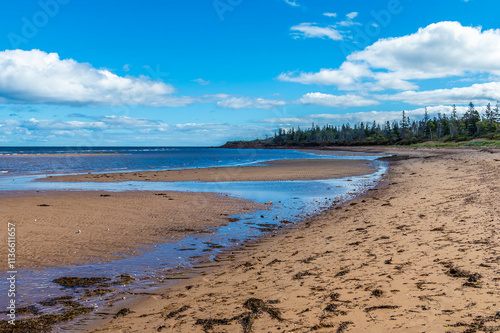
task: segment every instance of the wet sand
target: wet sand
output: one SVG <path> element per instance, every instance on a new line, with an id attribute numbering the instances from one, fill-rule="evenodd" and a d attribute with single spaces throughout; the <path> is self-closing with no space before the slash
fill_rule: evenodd
<path id="1" fill-rule="evenodd" d="M 294 228 L 266 238 L 261 241 L 219 256 L 217 262 L 195 268 L 196 275 L 175 285 L 117 304 L 112 308 L 100 313 L 101 320 L 86 327 L 78 326 L 79 331 L 132 332 L 248 332 L 286 332 L 453 332 L 498 331 L 500 326 L 500 196 L 500 155 L 498 150 L 480 149 L 449 149 L 376 148 L 363 150 L 403 154 L 392 162 L 390 172 L 378 188 L 355 200 L 335 207 L 320 216 L 307 221 Z M 123 317 L 113 319 L 118 310 L 126 307 L 133 311 Z"/>
<path id="2" fill-rule="evenodd" d="M 183 237 L 188 234 L 205 233 L 208 228 L 215 227 L 229 223 L 231 215 L 241 214 L 251 210 L 262 209 L 262 205 L 243 200 L 215 194 L 171 192 L 128 192 L 124 193 L 102 192 L 51 192 L 41 195 L 35 195 L 0 198 L 0 220 L 16 224 L 17 268 L 31 268 L 80 264 L 98 261 L 116 260 L 123 256 L 138 254 L 139 249 Z M 6 270 L 7 261 L 0 261 L 0 269 Z M 2 232 L 2 241 L 7 245 L 7 234 Z"/>
<path id="3" fill-rule="evenodd" d="M 283 160 L 264 163 L 260 163 L 256 166 L 238 167 L 226 167 L 157 171 L 132 172 L 99 174 L 91 174 L 60 176 L 50 176 L 39 181 L 77 182 L 108 182 L 131 181 L 194 181 L 213 182 L 236 181 L 271 181 L 294 180 L 312 180 L 338 178 L 350 176 L 359 176 L 375 172 L 369 161 L 361 160 L 312 159 L 310 160 Z"/>

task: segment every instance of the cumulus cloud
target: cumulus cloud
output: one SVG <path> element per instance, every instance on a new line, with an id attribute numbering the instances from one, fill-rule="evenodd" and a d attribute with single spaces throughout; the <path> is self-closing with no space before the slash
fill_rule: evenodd
<path id="1" fill-rule="evenodd" d="M 324 16 L 331 17 L 337 17 L 337 13 L 333 13 L 327 12 L 323 14 Z"/>
<path id="2" fill-rule="evenodd" d="M 434 105 L 442 103 L 457 104 L 463 104 L 471 102 L 478 103 L 484 103 L 500 101 L 500 82 L 489 82 L 491 83 L 475 84 L 469 87 L 465 87 L 448 89 L 440 89 L 425 91 L 407 91 L 391 95 L 380 95 L 378 98 L 387 100 L 400 101 L 416 105 Z"/>
<path id="3" fill-rule="evenodd" d="M 380 104 L 376 100 L 364 98 L 365 97 L 349 94 L 340 96 L 336 95 L 326 94 L 317 92 L 315 93 L 308 93 L 298 100 L 299 103 L 304 104 L 320 105 L 324 106 L 333 107 L 354 107 L 375 105 Z"/>
<path id="4" fill-rule="evenodd" d="M 0 52 L 0 93 L 3 102 L 20 103 L 46 104 L 87 105 L 107 105 L 111 106 L 132 105 L 157 106 L 184 106 L 196 101 L 189 97 L 177 97 L 170 95 L 175 92 L 175 88 L 170 85 L 144 77 L 123 77 L 116 75 L 105 69 L 98 69 L 87 63 L 80 63 L 72 59 L 60 59 L 58 53 L 48 53 L 38 50 L 25 51 L 21 50 L 8 50 Z"/>
<path id="5" fill-rule="evenodd" d="M 278 107 L 286 104 L 286 102 L 281 100 L 271 99 L 256 98 L 240 97 L 230 97 L 223 100 L 218 101 L 217 105 L 224 108 L 228 108 L 236 110 L 243 109 L 255 108 L 260 109 L 274 109 Z"/>
<path id="6" fill-rule="evenodd" d="M 316 83 L 323 84 L 339 85 L 339 76 L 347 66 L 365 69 L 357 73 L 349 73 L 349 77 L 354 86 L 362 84 L 366 89 L 376 90 L 395 89 L 401 90 L 418 89 L 418 86 L 411 80 L 422 80 L 438 78 L 455 77 L 480 73 L 485 73 L 498 76 L 500 72 L 500 29 L 482 31 L 482 27 L 465 27 L 457 22 L 439 22 L 420 29 L 416 33 L 402 37 L 382 39 L 360 51 L 352 53 L 338 69 L 323 69 L 315 73 L 297 73 L 293 76 L 286 73 L 280 75 L 279 80 L 298 82 L 306 84 Z M 353 87 L 347 87 L 340 81 L 340 89 L 348 89 Z"/>
<path id="7" fill-rule="evenodd" d="M 328 38 L 334 40 L 342 40 L 343 38 L 340 32 L 332 26 L 321 27 L 316 23 L 302 23 L 292 27 L 289 29 L 293 32 L 292 34 L 297 38 L 301 37 L 308 38 Z"/>
<path id="8" fill-rule="evenodd" d="M 373 75 L 367 64 L 359 64 L 348 62 L 344 62 L 339 69 L 322 69 L 318 72 L 314 73 L 301 73 L 293 72 L 283 73 L 277 78 L 282 81 L 295 82 L 306 84 L 335 85 L 345 90 L 353 89 L 359 77 L 368 77 Z"/>

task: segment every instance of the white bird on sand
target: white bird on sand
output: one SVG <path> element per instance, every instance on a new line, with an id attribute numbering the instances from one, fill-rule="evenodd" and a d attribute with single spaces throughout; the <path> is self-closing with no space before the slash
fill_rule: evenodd
<path id="1" fill-rule="evenodd" d="M 81 233 L 81 230 L 79 230 L 78 229 L 77 234 Z"/>

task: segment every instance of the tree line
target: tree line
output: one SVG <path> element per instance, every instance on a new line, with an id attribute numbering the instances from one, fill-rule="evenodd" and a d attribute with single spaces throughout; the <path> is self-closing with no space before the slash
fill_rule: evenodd
<path id="1" fill-rule="evenodd" d="M 410 119 L 406 111 L 402 111 L 401 121 L 396 121 L 381 123 L 374 121 L 370 123 L 360 122 L 354 125 L 344 124 L 338 126 L 328 125 L 321 127 L 313 123 L 310 129 L 293 128 L 287 129 L 280 128 L 274 136 L 261 140 L 228 142 L 225 147 L 262 146 L 317 146 L 340 145 L 364 145 L 413 144 L 428 141 L 466 141 L 474 138 L 481 137 L 492 139 L 500 139 L 500 119 L 499 102 L 493 108 L 489 102 L 481 115 L 471 101 L 464 115 L 458 115 L 455 104 L 450 115 L 439 113 L 431 119 L 426 108 L 423 118 L 419 120 Z"/>

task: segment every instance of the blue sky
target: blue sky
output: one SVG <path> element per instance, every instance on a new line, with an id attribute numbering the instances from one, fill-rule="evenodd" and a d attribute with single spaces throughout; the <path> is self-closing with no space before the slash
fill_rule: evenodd
<path id="1" fill-rule="evenodd" d="M 318 124 L 337 124 L 400 119 L 400 110 L 408 110 L 410 117 L 420 118 L 426 106 L 431 113 L 449 113 L 452 104 L 457 104 L 460 112 L 470 100 L 480 106 L 500 100 L 500 24 L 497 17 L 500 2 L 491 0 L 447 0 L 441 1 L 413 0 L 355 1 L 299 0 L 171 0 L 117 1 L 42 0 L 2 2 L 0 17 L 0 145 L 117 145 L 196 146 L 219 145 L 228 140 L 261 138 L 271 134 L 280 127 L 307 126 L 313 121 Z"/>

